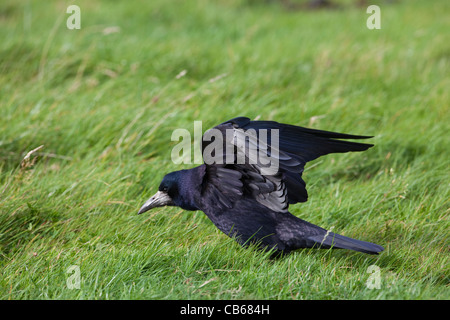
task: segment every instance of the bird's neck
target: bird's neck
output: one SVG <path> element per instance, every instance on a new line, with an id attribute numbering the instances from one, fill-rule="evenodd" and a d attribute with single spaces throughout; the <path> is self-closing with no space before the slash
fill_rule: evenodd
<path id="1" fill-rule="evenodd" d="M 200 191 L 205 172 L 205 165 L 200 166 L 186 170 L 180 170 L 179 193 L 182 203 L 177 205 L 184 209 L 193 211 L 199 210 L 198 204 L 200 199 L 201 192 Z"/>

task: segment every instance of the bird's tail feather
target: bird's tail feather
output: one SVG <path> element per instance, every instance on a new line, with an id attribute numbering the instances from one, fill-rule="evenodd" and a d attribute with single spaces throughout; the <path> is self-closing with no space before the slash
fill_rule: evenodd
<path id="1" fill-rule="evenodd" d="M 312 240 L 318 245 L 322 248 L 332 248 L 349 249 L 365 253 L 372 254 L 377 254 L 384 250 L 382 246 L 372 243 L 351 238 L 347 237 L 328 231 L 324 236 L 314 236 L 309 239 Z"/>

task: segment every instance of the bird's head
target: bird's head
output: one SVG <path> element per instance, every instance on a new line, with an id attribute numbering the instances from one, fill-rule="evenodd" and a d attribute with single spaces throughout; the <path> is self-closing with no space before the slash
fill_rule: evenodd
<path id="1" fill-rule="evenodd" d="M 166 175 L 161 182 L 157 193 L 145 202 L 138 212 L 139 214 L 147 211 L 153 208 L 165 206 L 177 206 L 186 210 L 198 210 L 195 198 L 195 195 L 200 189 L 199 181 L 203 179 L 202 170 L 204 168 L 196 167 L 198 168 L 187 170 L 183 170 L 172 172 Z"/>
<path id="2" fill-rule="evenodd" d="M 158 189 L 158 192 L 145 202 L 145 203 L 139 210 L 138 214 L 140 214 L 157 207 L 168 206 L 176 206 L 178 201 L 179 195 L 179 171 L 167 174 L 163 179 Z"/>

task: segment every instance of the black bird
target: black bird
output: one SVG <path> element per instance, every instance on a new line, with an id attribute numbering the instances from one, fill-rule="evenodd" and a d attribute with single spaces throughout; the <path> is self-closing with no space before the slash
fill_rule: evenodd
<path id="1" fill-rule="evenodd" d="M 288 205 L 307 201 L 308 196 L 302 176 L 305 164 L 325 154 L 367 150 L 374 145 L 338 140 L 336 139 L 363 139 L 372 137 L 345 134 L 312 129 L 269 121 L 253 121 L 245 117 L 238 117 L 216 126 L 213 130 L 222 134 L 223 142 L 223 159 L 229 160 L 211 162 L 205 152 L 215 140 L 205 138 L 207 132 L 203 135 L 202 147 L 204 164 L 191 169 L 172 172 L 164 177 L 159 187 L 159 191 L 140 208 L 139 214 L 156 207 L 167 206 L 177 206 L 186 210 L 202 210 L 222 232 L 235 239 L 243 246 L 253 243 L 264 249 L 273 249 L 275 253 L 286 253 L 301 248 L 320 248 L 349 249 L 370 254 L 377 254 L 385 249 L 379 245 L 339 235 L 303 220 L 289 213 Z M 278 167 L 271 171 L 259 160 L 253 162 L 249 150 L 261 150 L 278 161 Z M 264 141 L 260 138 L 264 130 L 278 133 L 278 142 L 271 135 Z M 217 159 L 215 153 L 211 152 L 210 157 Z M 252 134 L 260 139 L 252 139 Z M 279 148 L 274 147 L 276 141 Z"/>

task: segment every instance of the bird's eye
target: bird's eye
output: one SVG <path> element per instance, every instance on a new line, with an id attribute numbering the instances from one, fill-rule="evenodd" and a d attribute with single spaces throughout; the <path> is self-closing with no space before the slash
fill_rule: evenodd
<path id="1" fill-rule="evenodd" d="M 161 191 L 166 192 L 168 191 L 168 187 L 167 186 L 163 186 Z"/>

